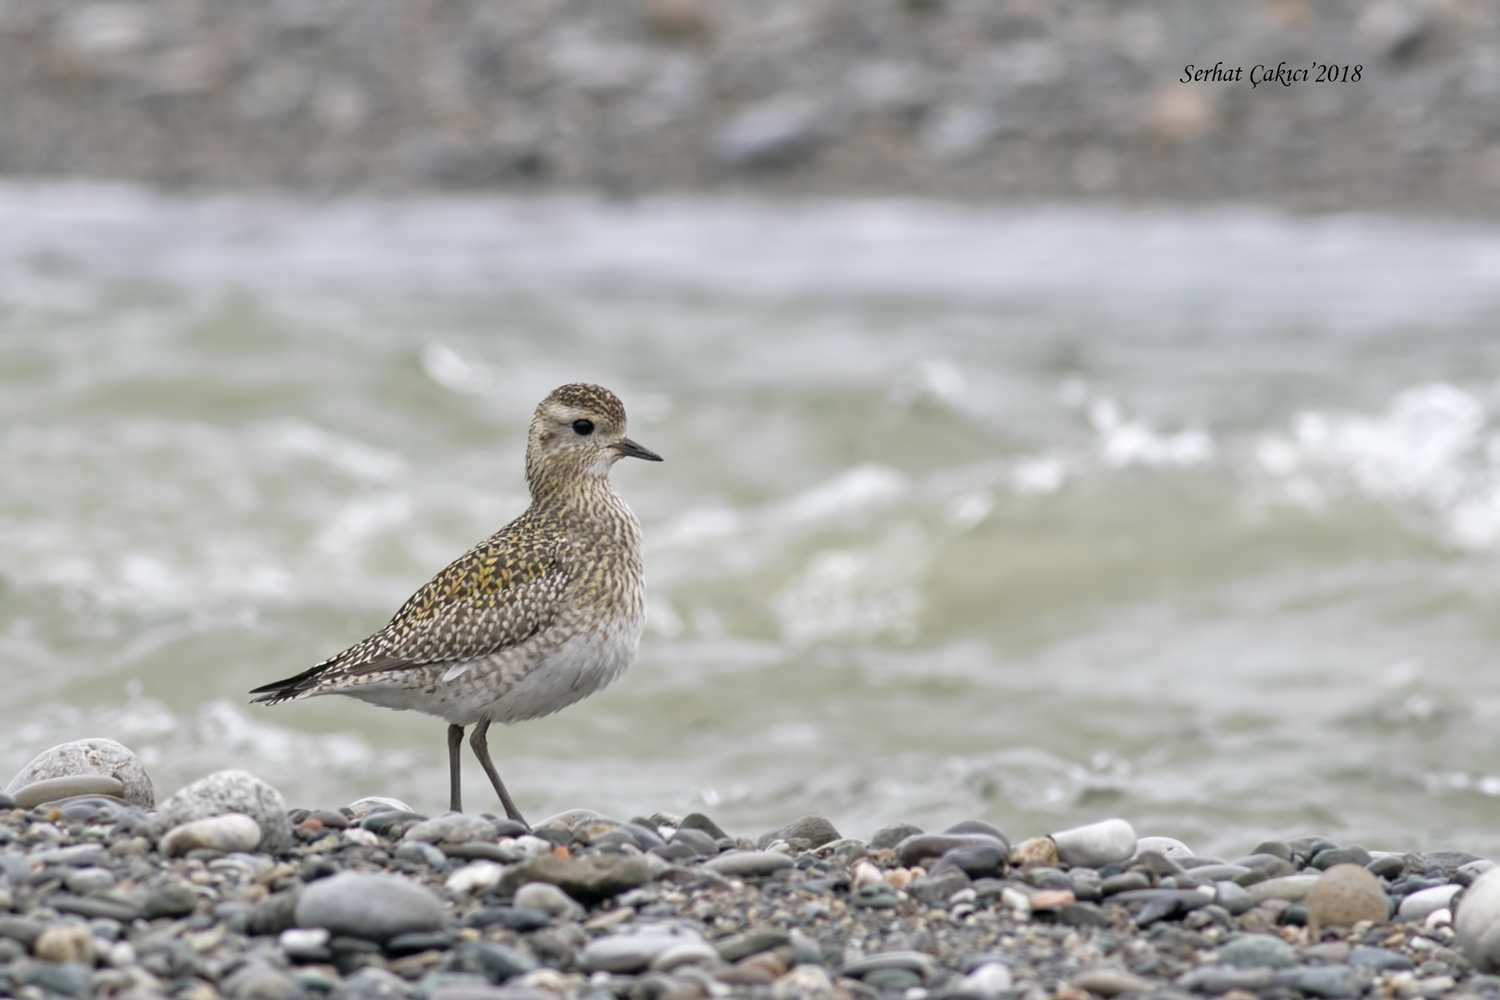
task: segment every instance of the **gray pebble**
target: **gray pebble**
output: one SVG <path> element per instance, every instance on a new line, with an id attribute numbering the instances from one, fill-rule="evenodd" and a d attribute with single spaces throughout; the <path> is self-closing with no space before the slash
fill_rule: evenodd
<path id="1" fill-rule="evenodd" d="M 939 858 L 950 851 L 959 848 L 981 846 L 998 847 L 1003 851 L 1009 852 L 1009 845 L 986 834 L 962 834 L 920 834 L 909 837 L 899 843 L 895 849 L 901 864 L 905 866 L 921 865 L 930 859 Z"/>
<path id="2" fill-rule="evenodd" d="M 1367 849 L 1357 845 L 1343 847 L 1326 850 L 1319 853 L 1311 859 L 1311 866 L 1325 871 L 1334 865 L 1344 863 L 1356 864 L 1362 867 L 1368 866 L 1374 858 Z"/>
<path id="3" fill-rule="evenodd" d="M 1383 948 L 1360 945 L 1353 948 L 1347 959 L 1347 964 L 1356 967 L 1367 967 L 1377 972 L 1390 971 L 1406 971 L 1414 969 L 1415 965 L 1410 958 L 1398 952 Z"/>
<path id="4" fill-rule="evenodd" d="M 411 989 L 407 981 L 386 970 L 370 966 L 366 966 L 344 979 L 342 994 L 345 1000 L 406 1000 L 411 994 Z"/>
<path id="5" fill-rule="evenodd" d="M 1311 997 L 1330 998 L 1334 999 L 1359 997 L 1363 990 L 1363 985 L 1348 968 L 1340 966 L 1307 966 L 1280 970 L 1273 981 L 1276 985 L 1292 989 Z"/>
<path id="6" fill-rule="evenodd" d="M 713 842 L 731 838 L 709 817 L 701 813 L 691 813 L 683 818 L 678 826 L 679 831 L 684 830 L 693 830 L 705 833 Z"/>
<path id="7" fill-rule="evenodd" d="M 1256 993 L 1272 985 L 1277 975 L 1276 970 L 1264 966 L 1247 968 L 1203 966 L 1185 973 L 1174 982 L 1176 986 L 1185 991 L 1216 996 L 1235 990 Z"/>
<path id="8" fill-rule="evenodd" d="M 77 796 L 109 795 L 120 796 L 124 791 L 124 784 L 113 776 L 101 774 L 75 774 L 46 779 L 35 780 L 15 790 L 14 797 L 16 808 L 33 809 L 45 804 Z"/>
<path id="9" fill-rule="evenodd" d="M 496 842 L 497 836 L 494 827 L 489 821 L 477 815 L 457 813 L 450 813 L 417 823 L 405 832 L 403 840 L 439 844 L 443 843 Z"/>
<path id="10" fill-rule="evenodd" d="M 840 839 L 841 835 L 828 820 L 817 816 L 804 816 L 789 823 L 779 829 L 763 835 L 756 845 L 762 849 L 777 841 L 806 840 L 812 849 Z"/>
<path id="11" fill-rule="evenodd" d="M 723 854 L 704 862 L 702 867 L 723 876 L 730 877 L 749 878 L 769 876 L 794 866 L 795 862 L 790 856 L 785 854 L 763 851 L 736 851 Z"/>
<path id="12" fill-rule="evenodd" d="M 1243 934 L 1228 942 L 1219 949 L 1218 954 L 1221 965 L 1242 968 L 1263 967 L 1277 969 L 1289 967 L 1296 962 L 1296 953 L 1291 946 L 1279 938 L 1264 934 Z"/>
<path id="13" fill-rule="evenodd" d="M 714 856 L 718 851 L 715 840 L 703 831 L 686 827 L 682 827 L 675 832 L 668 842 L 668 846 L 675 845 L 682 845 L 690 852 L 690 856 Z"/>
<path id="14" fill-rule="evenodd" d="M 697 933 L 679 925 L 660 923 L 637 925 L 611 935 L 591 941 L 584 949 L 579 959 L 580 967 L 589 972 L 627 973 L 644 969 L 659 955 L 671 948 L 686 943 L 703 941 Z"/>
<path id="15" fill-rule="evenodd" d="M 158 848 L 165 857 L 175 857 L 185 855 L 193 850 L 204 849 L 226 853 L 255 850 L 263 838 L 263 832 L 255 820 L 239 812 L 195 820 L 175 826 L 161 836 Z"/>
<path id="16" fill-rule="evenodd" d="M 751 955 L 760 953 L 787 944 L 791 941 L 791 935 L 788 931 L 777 928 L 767 928 L 737 935 L 715 942 L 714 946 L 719 957 L 726 962 L 736 962 Z"/>
<path id="17" fill-rule="evenodd" d="M 532 882 L 521 885 L 516 891 L 513 902 L 515 907 L 535 911 L 556 919 L 569 920 L 580 920 L 586 912 L 583 907 L 555 885 L 541 882 Z"/>
<path id="18" fill-rule="evenodd" d="M 902 823 L 881 828 L 870 838 L 869 847 L 873 850 L 878 850 L 896 847 L 901 842 L 911 837 L 921 835 L 924 831 L 919 827 L 910 824 Z"/>
<path id="19" fill-rule="evenodd" d="M 1397 913 L 1398 920 L 1418 922 L 1425 920 L 1431 913 L 1449 907 L 1454 897 L 1463 888 L 1455 883 L 1421 890 L 1406 896 L 1400 903 Z"/>
<path id="20" fill-rule="evenodd" d="M 1257 905 L 1256 900 L 1242 887 L 1231 881 L 1215 882 L 1215 903 L 1223 908 L 1234 917 L 1249 911 Z"/>
<path id="21" fill-rule="evenodd" d="M 447 864 L 448 857 L 442 850 L 430 843 L 423 841 L 407 841 L 402 843 L 395 849 L 393 856 L 398 859 L 410 861 L 425 865 L 429 867 L 441 869 Z"/>
<path id="22" fill-rule="evenodd" d="M 899 969 L 914 973 L 922 979 L 928 978 L 935 972 L 936 966 L 932 958 L 918 951 L 905 950 L 878 953 L 847 963 L 840 971 L 840 975 L 863 979 L 873 972 L 894 969 Z"/>
<path id="23" fill-rule="evenodd" d="M 334 934 L 374 941 L 384 941 L 399 934 L 442 929 L 445 923 L 444 907 L 438 897 L 426 887 L 395 875 L 346 872 L 313 883 L 304 889 L 294 911 L 297 924 L 306 927 L 324 927 Z"/>

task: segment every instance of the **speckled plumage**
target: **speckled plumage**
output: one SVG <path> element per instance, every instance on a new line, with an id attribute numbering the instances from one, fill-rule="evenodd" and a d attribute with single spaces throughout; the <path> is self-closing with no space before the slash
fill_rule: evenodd
<path id="1" fill-rule="evenodd" d="M 484 734 L 491 722 L 513 723 L 555 712 L 612 682 L 632 660 L 646 617 L 638 521 L 607 479 L 611 465 L 622 457 L 661 458 L 625 437 L 625 411 L 617 397 L 599 386 L 576 384 L 560 387 L 539 404 L 530 427 L 525 466 L 533 503 L 520 517 L 460 557 L 409 598 L 384 628 L 305 672 L 254 690 L 266 704 L 322 694 L 344 694 L 391 708 L 423 711 L 448 720 L 453 809 L 460 808 L 456 751 L 464 726 L 476 725 L 471 744 L 511 816 L 520 818 L 489 760 Z"/>

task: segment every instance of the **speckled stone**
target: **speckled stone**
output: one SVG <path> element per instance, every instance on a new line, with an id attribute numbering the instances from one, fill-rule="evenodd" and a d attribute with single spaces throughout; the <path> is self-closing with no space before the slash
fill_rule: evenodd
<path id="1" fill-rule="evenodd" d="M 132 805 L 147 809 L 155 807 L 154 792 L 151 781 L 139 759 L 131 750 L 118 742 L 107 738 L 88 738 L 52 747 L 33 758 L 6 786 L 6 791 L 13 795 L 25 787 L 44 780 L 86 775 L 101 775 L 111 777 L 120 782 L 120 791 L 105 791 L 101 793 L 117 795 Z M 67 793 L 72 794 L 101 794 L 100 790 Z"/>
<path id="2" fill-rule="evenodd" d="M 1309 935 L 1316 941 L 1324 927 L 1350 926 L 1361 921 L 1384 922 L 1389 916 L 1388 898 L 1379 880 L 1361 865 L 1341 864 L 1331 868 L 1316 878 L 1306 894 Z M 1272 884 L 1268 882 L 1249 888 L 1252 896 L 1260 886 Z"/>
<path id="3" fill-rule="evenodd" d="M 175 793 L 159 808 L 153 827 L 158 836 L 173 828 L 195 820 L 232 813 L 246 814 L 258 824 L 262 835 L 256 849 L 276 855 L 290 852 L 296 843 L 283 798 L 277 790 L 262 780 L 244 771 L 228 770 L 215 773 L 194 782 Z"/>

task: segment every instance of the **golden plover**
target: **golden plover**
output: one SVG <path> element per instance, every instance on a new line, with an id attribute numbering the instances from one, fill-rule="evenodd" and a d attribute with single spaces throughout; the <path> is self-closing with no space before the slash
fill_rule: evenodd
<path id="1" fill-rule="evenodd" d="M 626 456 L 661 462 L 661 457 L 626 437 L 626 413 L 617 396 L 602 387 L 572 383 L 556 389 L 539 404 L 530 425 L 525 462 L 532 503 L 522 515 L 459 558 L 411 596 L 383 629 L 305 672 L 255 689 L 256 701 L 271 704 L 313 695 L 344 694 L 386 707 L 424 712 L 447 719 L 451 809 L 461 810 L 460 752 L 465 726 L 474 725 L 469 743 L 511 819 L 525 823 L 499 776 L 488 751 L 487 730 L 492 722 L 512 723 L 549 715 L 605 687 L 624 671 L 635 655 L 646 616 L 639 522 L 608 480 L 612 465 Z"/>

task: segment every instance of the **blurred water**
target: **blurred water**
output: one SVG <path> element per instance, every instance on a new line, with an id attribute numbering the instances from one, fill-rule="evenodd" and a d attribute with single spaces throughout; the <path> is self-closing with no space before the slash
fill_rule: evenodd
<path id="1" fill-rule="evenodd" d="M 754 834 L 811 811 L 860 836 L 897 819 L 932 826 L 982 816 L 1020 837 L 1114 814 L 1209 851 L 1243 851 L 1265 836 L 1320 832 L 1376 848 L 1456 847 L 1500 853 L 1500 335 L 1500 228 L 1376 218 L 1294 218 L 1257 210 L 980 209 L 911 203 L 597 202 L 584 199 L 291 202 L 265 198 L 166 199 L 128 188 L 0 186 L 0 779 L 52 742 L 101 734 L 141 751 L 163 795 L 213 768 L 248 766 L 306 805 L 335 805 L 380 792 L 435 812 L 447 802 L 442 722 L 333 698 L 273 708 L 247 705 L 247 689 L 303 669 L 381 625 L 414 587 L 524 508 L 523 431 L 536 400 L 562 381 L 600 381 L 625 399 L 634 437 L 669 460 L 618 466 L 614 479 L 644 523 L 652 609 L 638 661 L 619 685 L 557 716 L 492 735 L 501 770 L 529 817 L 583 804 L 617 815 L 704 809 L 732 831 Z M 465 774 L 471 809 L 494 807 L 473 763 Z"/>

